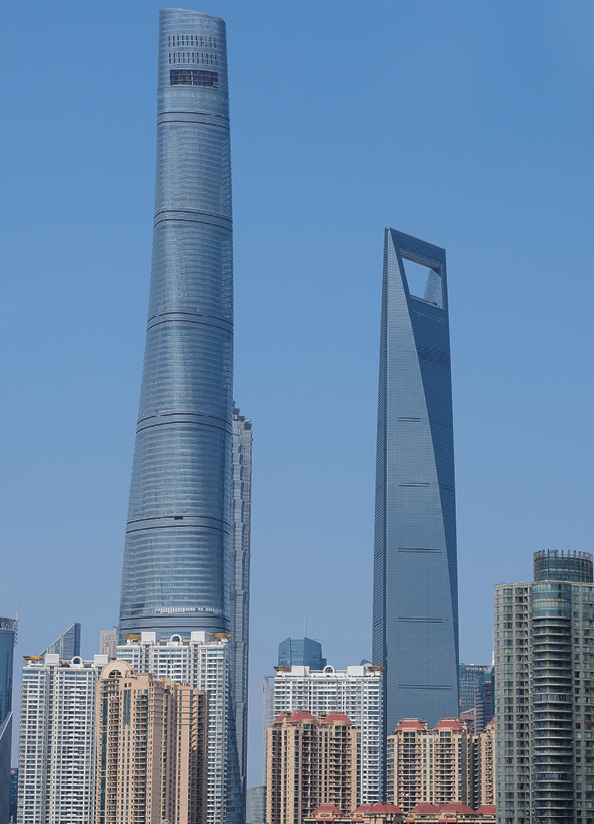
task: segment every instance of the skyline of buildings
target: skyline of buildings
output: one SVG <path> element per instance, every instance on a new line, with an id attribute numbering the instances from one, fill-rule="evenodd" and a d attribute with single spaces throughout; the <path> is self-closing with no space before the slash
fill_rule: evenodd
<path id="1" fill-rule="evenodd" d="M 458 717 L 458 681 L 459 673 L 457 565 L 453 426 L 448 301 L 445 250 L 389 227 L 385 233 L 381 320 L 377 440 L 375 537 L 373 583 L 373 664 L 385 667 L 384 709 L 385 733 L 392 732 L 403 717 L 422 717 L 433 727 L 442 717 Z M 410 292 L 404 261 L 423 267 L 427 282 L 422 297 Z"/>

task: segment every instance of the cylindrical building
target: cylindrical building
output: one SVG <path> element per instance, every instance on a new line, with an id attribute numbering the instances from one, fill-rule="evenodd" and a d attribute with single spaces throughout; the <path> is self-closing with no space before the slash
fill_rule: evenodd
<path id="1" fill-rule="evenodd" d="M 160 11 L 158 90 L 156 189 L 151 282 L 145 355 L 131 485 L 122 584 L 119 627 L 121 634 L 156 631 L 159 637 L 169 637 L 173 632 L 188 636 L 192 630 L 229 631 L 229 518 L 232 415 L 233 310 L 231 170 L 228 89 L 225 23 L 218 18 L 193 11 L 168 9 Z"/>
<path id="2" fill-rule="evenodd" d="M 564 581 L 588 583 L 593 581 L 593 557 L 591 553 L 574 551 L 561 551 L 549 549 L 535 552 L 533 556 L 534 564 L 534 581 Z"/>

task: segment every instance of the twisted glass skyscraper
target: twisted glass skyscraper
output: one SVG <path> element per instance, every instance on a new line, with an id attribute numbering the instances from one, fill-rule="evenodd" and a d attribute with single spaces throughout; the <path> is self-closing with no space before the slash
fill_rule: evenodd
<path id="1" fill-rule="evenodd" d="M 170 637 L 173 632 L 188 636 L 192 630 L 229 633 L 229 538 L 232 423 L 233 295 L 232 260 L 232 209 L 228 85 L 225 23 L 218 18 L 192 11 L 168 9 L 160 11 L 158 64 L 157 161 L 152 267 L 144 367 L 132 475 L 123 570 L 119 626 L 121 634 L 156 631 L 158 637 Z"/>
<path id="2" fill-rule="evenodd" d="M 384 691 L 386 732 L 391 733 L 403 717 L 421 718 L 433 726 L 442 718 L 458 716 L 458 616 L 453 434 L 448 307 L 445 250 L 389 228 L 385 234 L 378 415 L 374 579 L 373 664 L 385 667 Z M 411 295 L 404 260 L 426 267 L 427 281 L 423 297 Z"/>

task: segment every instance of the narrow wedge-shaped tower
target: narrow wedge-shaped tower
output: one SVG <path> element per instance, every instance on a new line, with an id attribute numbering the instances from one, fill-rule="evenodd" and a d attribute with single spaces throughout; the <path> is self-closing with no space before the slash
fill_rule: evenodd
<path id="1" fill-rule="evenodd" d="M 458 616 L 453 431 L 449 328 L 445 250 L 389 228 L 385 232 L 378 415 L 374 579 L 373 664 L 385 667 L 384 691 L 386 732 L 391 734 L 403 717 L 421 718 L 433 726 L 442 718 L 458 716 Z M 405 261 L 427 268 L 427 280 L 423 298 L 411 294 L 405 270 Z"/>
<path id="2" fill-rule="evenodd" d="M 200 630 L 216 633 L 229 633 L 229 523 L 232 440 L 233 283 L 232 270 L 232 209 L 228 86 L 225 24 L 221 19 L 193 11 L 167 9 L 160 12 L 158 66 L 157 157 L 153 250 L 146 347 L 131 484 L 122 583 L 119 628 L 121 635 L 155 630 L 158 638 Z"/>

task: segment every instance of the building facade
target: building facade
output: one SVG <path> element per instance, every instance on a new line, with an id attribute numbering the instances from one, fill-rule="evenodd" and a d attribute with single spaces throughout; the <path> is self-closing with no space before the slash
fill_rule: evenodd
<path id="1" fill-rule="evenodd" d="M 128 822 L 147 824 L 168 820 L 177 824 L 202 824 L 206 819 L 206 794 L 208 759 L 208 710 L 206 693 L 184 684 L 172 683 L 170 679 L 155 680 L 151 675 L 137 675 L 125 661 L 113 661 L 103 669 L 97 688 L 95 725 L 97 740 L 95 774 L 95 824 L 124 824 Z"/>
<path id="2" fill-rule="evenodd" d="M 459 678 L 460 712 L 464 712 L 476 708 L 477 704 L 480 699 L 482 678 L 485 672 L 489 669 L 488 665 L 463 664 L 461 663 L 459 667 Z"/>
<path id="3" fill-rule="evenodd" d="M 93 819 L 95 705 L 96 686 L 101 670 L 108 663 L 105 656 L 96 655 L 92 661 L 85 661 L 76 655 L 69 661 L 61 659 L 58 654 L 47 654 L 43 656 L 26 656 L 22 673 L 19 744 L 18 785 L 18 824 L 86 824 Z"/>
<path id="4" fill-rule="evenodd" d="M 178 8 L 160 11 L 158 62 L 156 194 L 151 279 L 145 355 L 131 483 L 123 569 L 119 625 L 120 635 L 150 631 L 165 639 L 176 633 L 189 637 L 190 631 L 230 632 L 229 577 L 230 490 L 232 445 L 233 280 L 232 265 L 232 221 L 229 104 L 225 22 L 215 17 Z"/>
<path id="5" fill-rule="evenodd" d="M 297 712 L 282 713 L 268 730 L 267 745 L 266 824 L 298 824 L 321 804 L 335 805 L 342 810 L 355 809 L 356 801 L 358 735 L 349 718 L 341 713 L 323 714 L 315 718 L 310 712 Z"/>
<path id="6" fill-rule="evenodd" d="M 383 770 L 381 733 L 383 724 L 382 719 L 383 675 L 382 670 L 369 665 L 350 666 L 345 670 L 337 670 L 328 665 L 321 671 L 312 671 L 307 666 L 278 667 L 274 684 L 274 710 L 276 718 L 283 713 L 296 710 L 305 711 L 317 716 L 323 713 L 341 713 L 346 715 L 357 729 L 359 740 L 360 781 L 356 803 L 374 804 L 382 800 L 382 788 Z"/>
<path id="7" fill-rule="evenodd" d="M 116 657 L 117 653 L 118 640 L 118 633 L 116 629 L 100 631 L 100 646 L 99 650 L 100 654 L 108 656 L 108 661 Z"/>
<path id="8" fill-rule="evenodd" d="M 246 820 L 247 824 L 265 824 L 266 820 L 266 788 L 264 784 L 263 786 L 254 787 L 247 790 L 246 813 Z"/>
<path id="9" fill-rule="evenodd" d="M 0 725 L 12 711 L 12 694 L 13 676 L 14 648 L 16 644 L 18 628 L 18 620 L 0 616 Z"/>
<path id="10" fill-rule="evenodd" d="M 405 814 L 419 803 L 431 803 L 437 805 L 456 803 L 468 804 L 470 780 L 472 731 L 468 724 L 454 718 L 441 720 L 434 729 L 430 729 L 427 723 L 416 719 L 403 719 L 387 740 L 387 801 L 401 807 Z"/>
<path id="11" fill-rule="evenodd" d="M 231 637 L 228 643 L 231 660 L 231 684 L 236 740 L 229 742 L 230 750 L 237 750 L 238 783 L 241 789 L 238 803 L 242 804 L 246 796 L 248 681 L 249 655 L 249 618 L 250 562 L 252 443 L 252 424 L 250 419 L 240 415 L 240 410 L 234 406 L 232 422 L 233 431 L 232 446 L 232 472 L 230 509 L 231 515 L 230 550 L 230 597 Z"/>
<path id="12" fill-rule="evenodd" d="M 534 554 L 536 579 L 532 582 L 499 584 L 495 588 L 495 711 L 496 731 L 495 778 L 497 821 L 502 824 L 594 824 L 594 748 L 592 739 L 594 695 L 594 593 L 591 553 L 546 551 Z"/>
<path id="13" fill-rule="evenodd" d="M 135 672 L 152 675 L 157 680 L 169 679 L 173 682 L 186 684 L 195 689 L 206 691 L 208 698 L 208 765 L 207 788 L 207 824 L 222 824 L 236 816 L 237 799 L 233 794 L 233 785 L 229 778 L 229 769 L 234 767 L 233 758 L 229 756 L 229 738 L 228 733 L 229 719 L 232 712 L 231 687 L 231 660 L 226 636 L 217 638 L 203 631 L 194 631 L 188 639 L 176 634 L 169 639 L 157 639 L 157 632 L 145 632 L 129 637 L 126 644 L 117 647 L 117 660 L 126 661 Z"/>
<path id="14" fill-rule="evenodd" d="M 494 719 L 487 724 L 483 732 L 472 736 L 471 745 L 472 749 L 469 761 L 470 765 L 468 804 L 474 809 L 478 809 L 482 806 L 494 806 L 494 745 L 495 723 Z"/>
<path id="15" fill-rule="evenodd" d="M 458 717 L 458 612 L 454 457 L 448 302 L 445 250 L 389 228 L 385 234 L 380 357 L 377 449 L 373 630 L 373 664 L 385 667 L 386 731 L 394 730 L 403 717 L 422 717 L 433 727 L 441 717 Z M 428 280 L 422 297 L 411 293 L 405 267 L 405 261 L 424 267 Z"/>

